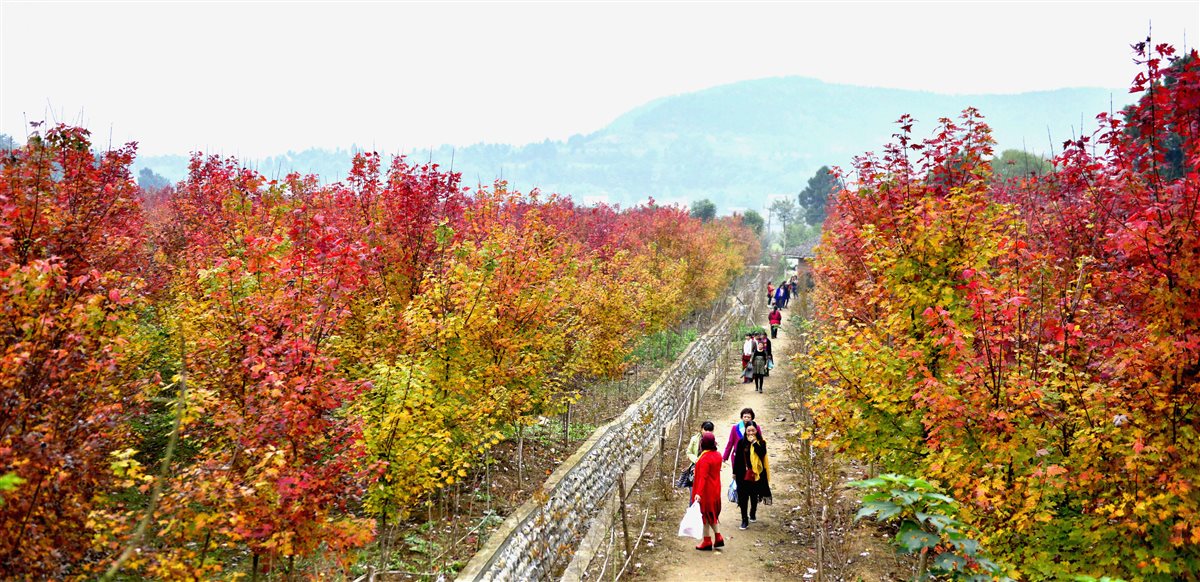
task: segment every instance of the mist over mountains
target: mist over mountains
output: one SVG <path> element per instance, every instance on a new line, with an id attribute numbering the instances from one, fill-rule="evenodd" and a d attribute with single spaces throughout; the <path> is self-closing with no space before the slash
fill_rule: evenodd
<path id="1" fill-rule="evenodd" d="M 684 203 L 708 197 L 722 213 L 744 209 L 762 209 L 770 196 L 795 195 L 822 165 L 849 167 L 853 156 L 880 150 L 897 128 L 894 121 L 907 112 L 917 120 L 913 135 L 920 140 L 934 133 L 938 117 L 956 118 L 966 106 L 977 107 L 993 130 L 997 153 L 1005 149 L 1021 149 L 1046 156 L 1059 150 L 1063 141 L 1095 129 L 1095 114 L 1121 108 L 1133 99 L 1124 91 L 1096 88 L 1077 88 L 1017 94 L 955 95 L 831 84 L 803 77 L 778 77 L 735 83 L 656 100 L 626 113 L 599 131 L 562 140 L 519 145 L 481 144 L 406 151 L 412 162 L 432 161 L 461 172 L 465 185 L 486 184 L 503 177 L 512 188 L 569 194 L 582 204 L 600 201 L 630 206 L 651 197 L 663 204 Z M 244 160 L 268 177 L 292 171 L 317 174 L 327 183 L 345 178 L 355 149 L 311 149 L 260 160 Z M 147 167 L 175 182 L 185 177 L 187 156 L 139 157 L 134 170 Z"/>

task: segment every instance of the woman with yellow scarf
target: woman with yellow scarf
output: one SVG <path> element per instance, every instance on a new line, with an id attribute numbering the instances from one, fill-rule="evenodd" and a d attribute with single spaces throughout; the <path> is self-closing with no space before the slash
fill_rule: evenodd
<path id="1" fill-rule="evenodd" d="M 745 437 L 738 441 L 732 467 L 733 475 L 737 484 L 737 499 L 742 519 L 740 529 L 747 529 L 750 523 L 756 521 L 757 507 L 761 499 L 769 499 L 771 495 L 768 482 L 769 464 L 766 444 L 756 423 L 750 421 L 745 426 Z"/>

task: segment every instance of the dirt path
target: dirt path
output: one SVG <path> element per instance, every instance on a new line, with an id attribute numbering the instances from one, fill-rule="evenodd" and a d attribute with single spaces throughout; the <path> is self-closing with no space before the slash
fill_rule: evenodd
<path id="1" fill-rule="evenodd" d="M 752 408 L 765 432 L 770 457 L 773 506 L 758 506 L 757 522 L 740 531 L 740 509 L 723 498 L 720 529 L 726 540 L 725 548 L 708 553 L 695 550 L 696 540 L 677 536 L 678 525 L 688 504 L 689 490 L 676 488 L 652 503 L 649 529 L 644 535 L 632 569 L 624 578 L 658 581 L 826 581 L 856 580 L 868 582 L 902 580 L 912 577 L 912 559 L 899 558 L 888 541 L 893 534 L 869 522 L 853 522 L 859 504 L 856 492 L 846 491 L 845 482 L 865 476 L 864 468 L 856 462 L 841 460 L 827 453 L 801 454 L 799 434 L 788 405 L 794 401 L 793 384 L 796 377 L 789 356 L 803 344 L 792 334 L 799 333 L 789 322 L 791 314 L 784 310 L 785 324 L 773 344 L 776 366 L 765 382 L 763 395 L 755 392 L 752 384 L 732 383 L 741 362 L 734 358 L 720 384 L 710 388 L 701 407 L 699 418 L 686 428 L 685 443 L 705 418 L 715 424 L 719 451 L 723 451 L 730 428 L 744 407 Z M 722 483 L 727 488 L 732 475 L 727 463 L 722 468 Z M 675 469 L 674 476 L 689 465 L 685 457 Z M 818 561 L 825 562 L 818 572 Z"/>
<path id="2" fill-rule="evenodd" d="M 776 366 L 764 383 L 764 394 L 756 393 L 753 384 L 724 385 L 723 399 L 713 389 L 702 404 L 700 418 L 712 420 L 715 425 L 719 451 L 723 452 L 730 427 L 746 406 L 756 412 L 756 421 L 763 427 L 771 460 L 773 503 L 769 508 L 760 504 L 757 514 L 758 520 L 746 530 L 739 530 L 740 510 L 736 504 L 723 500 L 719 529 L 726 539 L 726 548 L 711 552 L 695 551 L 696 539 L 677 537 L 676 531 L 686 503 L 686 491 L 677 492 L 678 512 L 665 511 L 654 530 L 653 539 L 658 542 L 639 558 L 641 565 L 634 577 L 639 579 L 684 581 L 701 580 L 789 580 L 804 579 L 807 549 L 787 526 L 790 510 L 800 502 L 796 481 L 783 436 L 794 429 L 788 413 L 788 393 L 794 374 L 787 358 L 792 350 L 787 331 L 781 330 L 778 338 L 771 340 Z M 722 485 L 727 488 L 731 478 L 730 466 L 726 462 L 722 469 Z M 697 428 L 689 427 L 688 437 Z"/>

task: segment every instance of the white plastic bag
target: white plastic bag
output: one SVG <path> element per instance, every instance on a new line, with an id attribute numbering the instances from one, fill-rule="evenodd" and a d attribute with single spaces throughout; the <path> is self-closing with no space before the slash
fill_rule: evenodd
<path id="1" fill-rule="evenodd" d="M 703 538 L 703 520 L 698 500 L 691 504 L 680 523 L 678 535 L 682 537 L 692 537 L 699 540 Z"/>

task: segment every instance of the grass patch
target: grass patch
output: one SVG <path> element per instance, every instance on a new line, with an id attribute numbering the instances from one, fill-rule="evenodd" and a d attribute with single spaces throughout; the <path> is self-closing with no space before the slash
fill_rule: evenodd
<path id="1" fill-rule="evenodd" d="M 629 360 L 648 366 L 659 367 L 667 365 L 675 360 L 698 336 L 698 331 L 694 329 L 686 329 L 681 332 L 666 330 L 648 336 L 642 340 L 629 356 Z"/>
<path id="2" fill-rule="evenodd" d="M 732 332 L 731 341 L 736 342 L 744 342 L 746 334 L 766 333 L 768 329 L 763 326 L 759 325 L 740 323 Z"/>
<path id="3" fill-rule="evenodd" d="M 542 422 L 524 427 L 524 437 L 528 440 L 535 440 L 547 444 L 561 442 L 563 431 L 563 422 L 561 416 L 551 417 Z M 587 423 L 572 421 L 569 427 L 568 440 L 573 441 L 585 440 L 596 429 L 597 425 Z M 515 425 L 506 425 L 501 430 L 507 440 L 514 440 L 518 437 Z"/>

